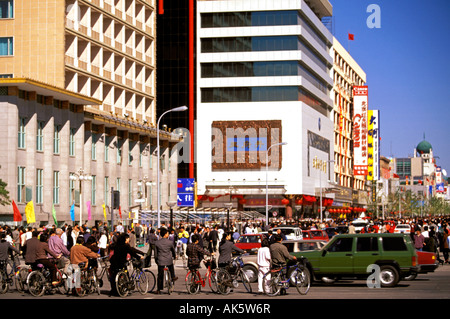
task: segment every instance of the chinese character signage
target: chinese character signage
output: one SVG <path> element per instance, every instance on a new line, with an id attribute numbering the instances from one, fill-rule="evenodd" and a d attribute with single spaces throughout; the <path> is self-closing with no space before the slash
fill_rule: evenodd
<path id="1" fill-rule="evenodd" d="M 379 180 L 380 176 L 379 171 L 379 150 L 380 152 L 379 143 L 379 121 L 380 119 L 378 110 L 369 110 L 368 113 L 368 135 L 367 133 L 368 139 L 368 175 L 367 180 Z"/>
<path id="2" fill-rule="evenodd" d="M 354 111 L 353 122 L 353 137 L 354 159 L 353 175 L 368 175 L 368 86 L 355 86 L 353 89 Z"/>
<path id="3" fill-rule="evenodd" d="M 194 201 L 195 197 L 194 194 L 195 184 L 195 180 L 192 178 L 180 178 L 178 179 L 177 180 L 177 206 L 192 207 L 194 206 Z"/>

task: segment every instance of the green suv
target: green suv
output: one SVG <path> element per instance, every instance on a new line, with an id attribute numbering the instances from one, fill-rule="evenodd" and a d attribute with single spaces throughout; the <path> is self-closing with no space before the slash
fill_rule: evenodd
<path id="1" fill-rule="evenodd" d="M 413 272 L 417 271 L 417 265 L 418 257 L 409 235 L 388 233 L 384 234 L 366 233 L 368 234 L 353 234 L 337 235 L 332 238 L 329 243 L 320 250 L 292 253 L 293 256 L 306 258 L 305 262 L 311 273 L 314 279 L 329 282 L 342 278 L 372 279 L 382 287 L 391 287 L 396 286 L 399 281 Z"/>

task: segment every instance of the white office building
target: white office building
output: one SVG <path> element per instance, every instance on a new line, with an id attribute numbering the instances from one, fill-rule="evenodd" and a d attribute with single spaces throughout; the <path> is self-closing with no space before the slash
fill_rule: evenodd
<path id="1" fill-rule="evenodd" d="M 226 202 L 232 202 L 234 208 L 264 212 L 267 185 L 271 210 L 287 218 L 295 218 L 298 213 L 318 211 L 320 192 L 325 199 L 328 181 L 333 179 L 334 138 L 333 133 L 333 63 L 332 50 L 333 36 L 320 20 L 332 15 L 332 7 L 328 0 L 198 0 L 197 5 L 197 71 L 196 154 L 199 207 L 223 208 Z"/>

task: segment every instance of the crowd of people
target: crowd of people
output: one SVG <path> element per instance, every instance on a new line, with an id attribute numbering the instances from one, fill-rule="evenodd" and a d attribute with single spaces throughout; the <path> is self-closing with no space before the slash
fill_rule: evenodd
<path id="1" fill-rule="evenodd" d="M 188 260 L 188 267 L 199 267 L 203 255 L 218 255 L 218 266 L 230 264 L 233 252 L 244 253 L 235 244 L 241 234 L 265 232 L 270 235 L 272 227 L 284 225 L 300 227 L 304 230 L 322 229 L 341 226 L 349 233 L 355 232 L 352 220 L 337 220 L 328 219 L 323 221 L 315 220 L 303 220 L 299 222 L 279 220 L 266 225 L 262 220 L 250 220 L 242 223 L 234 222 L 228 227 L 222 223 L 187 223 L 179 222 L 173 225 L 162 223 L 161 227 L 156 228 L 151 224 L 136 224 L 126 227 L 120 222 L 110 230 L 104 223 L 100 222 L 90 227 L 85 224 L 66 225 L 62 227 L 50 226 L 37 228 L 0 226 L 0 260 L 6 260 L 10 257 L 17 258 L 20 253 L 26 264 L 33 265 L 37 263 L 42 264 L 50 270 L 52 285 L 57 282 L 56 267 L 63 269 L 67 274 L 75 273 L 80 263 L 96 263 L 96 257 L 107 257 L 110 261 L 110 279 L 125 266 L 129 256 L 142 259 L 143 267 L 151 267 L 153 258 L 158 267 L 157 293 L 161 293 L 163 268 L 167 266 L 171 272 L 173 279 L 177 279 L 172 262 L 181 256 Z M 412 239 L 417 250 L 435 251 L 441 263 L 449 263 L 449 228 L 450 217 L 441 217 L 391 219 L 385 220 L 371 219 L 360 232 L 393 232 L 397 223 L 410 225 Z M 287 260 L 292 259 L 283 245 L 276 245 L 283 239 L 282 234 L 276 234 L 271 239 L 265 238 L 258 252 L 258 264 L 260 268 L 258 284 L 259 292 L 262 292 L 261 280 L 269 265 L 282 264 Z M 71 293 L 80 288 L 76 279 Z M 111 286 L 111 294 L 116 294 L 114 282 Z M 148 250 L 138 249 L 145 246 Z"/>

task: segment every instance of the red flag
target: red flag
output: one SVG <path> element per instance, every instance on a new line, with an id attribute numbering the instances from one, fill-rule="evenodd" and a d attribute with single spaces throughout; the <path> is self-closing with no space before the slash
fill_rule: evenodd
<path id="1" fill-rule="evenodd" d="M 13 211 L 13 221 L 17 222 L 22 221 L 22 216 L 14 200 L 12 201 Z"/>
<path id="2" fill-rule="evenodd" d="M 122 218 L 121 205 L 120 207 L 119 205 L 119 216 L 121 220 Z"/>
<path id="3" fill-rule="evenodd" d="M 354 40 L 354 34 L 350 34 L 349 32 L 348 37 L 349 40 Z"/>

